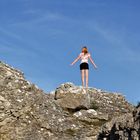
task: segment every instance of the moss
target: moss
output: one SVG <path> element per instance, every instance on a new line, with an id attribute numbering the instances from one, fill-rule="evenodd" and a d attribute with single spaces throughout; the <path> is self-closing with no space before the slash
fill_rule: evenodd
<path id="1" fill-rule="evenodd" d="M 98 106 L 96 101 L 91 101 L 90 105 L 90 109 L 98 110 L 99 108 L 99 106 Z"/>

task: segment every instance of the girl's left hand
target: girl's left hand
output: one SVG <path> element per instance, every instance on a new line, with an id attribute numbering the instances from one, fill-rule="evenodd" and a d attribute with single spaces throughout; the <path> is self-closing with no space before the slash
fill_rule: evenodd
<path id="1" fill-rule="evenodd" d="M 94 68 L 97 69 L 98 68 L 95 64 Z"/>

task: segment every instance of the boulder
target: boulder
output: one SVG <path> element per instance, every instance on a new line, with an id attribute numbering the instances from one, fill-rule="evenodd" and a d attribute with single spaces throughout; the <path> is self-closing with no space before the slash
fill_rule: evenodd
<path id="1" fill-rule="evenodd" d="M 89 109 L 90 107 L 90 100 L 89 96 L 86 92 L 86 90 L 83 90 L 83 92 L 77 93 L 70 92 L 68 93 L 61 93 L 57 92 L 57 98 L 56 103 L 60 105 L 62 108 L 67 109 L 76 110 L 85 109 Z"/>

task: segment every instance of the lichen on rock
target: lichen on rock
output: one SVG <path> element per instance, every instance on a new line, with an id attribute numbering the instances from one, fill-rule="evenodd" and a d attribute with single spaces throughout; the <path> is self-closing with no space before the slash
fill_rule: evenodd
<path id="1" fill-rule="evenodd" d="M 99 139 L 123 137 L 124 135 L 128 138 L 130 137 L 130 133 L 125 130 L 131 130 L 131 136 L 136 140 L 140 135 L 140 126 L 139 107 L 136 108 L 126 100 L 124 96 L 119 93 L 111 92 L 111 93 L 100 89 L 92 88 L 85 89 L 80 86 L 77 86 L 72 83 L 65 83 L 56 88 L 53 92 L 47 94 L 42 90 L 35 85 L 28 81 L 24 78 L 24 74 L 20 71 L 0 61 L 0 140 L 95 140 Z"/>

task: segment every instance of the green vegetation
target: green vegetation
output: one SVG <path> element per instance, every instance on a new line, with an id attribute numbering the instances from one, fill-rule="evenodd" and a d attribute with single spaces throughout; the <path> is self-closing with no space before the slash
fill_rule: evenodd
<path id="1" fill-rule="evenodd" d="M 98 106 L 96 101 L 92 100 L 90 104 L 90 109 L 98 110 L 99 106 Z"/>

